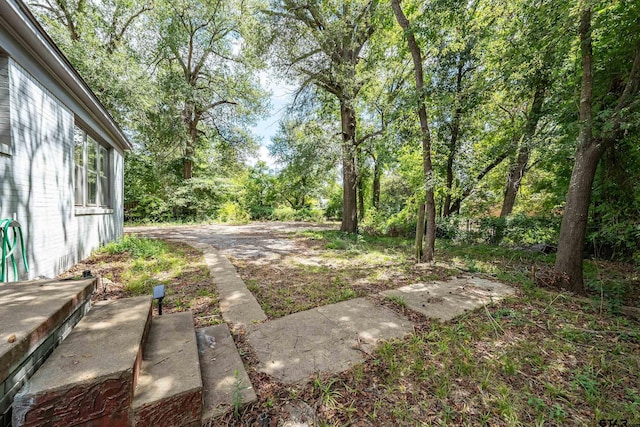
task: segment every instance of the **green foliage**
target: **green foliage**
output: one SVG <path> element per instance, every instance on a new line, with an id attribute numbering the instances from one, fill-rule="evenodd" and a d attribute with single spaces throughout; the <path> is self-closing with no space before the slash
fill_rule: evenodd
<path id="1" fill-rule="evenodd" d="M 317 209 L 311 209 L 305 208 L 296 210 L 288 206 L 279 206 L 273 210 L 270 219 L 278 221 L 303 221 L 322 222 L 324 219 L 324 211 Z"/>
<path id="2" fill-rule="evenodd" d="M 235 197 L 237 193 L 238 188 L 227 180 L 218 179 L 193 178 L 183 182 L 180 186 L 176 188 L 171 200 L 172 207 L 176 213 L 176 218 L 190 218 L 199 220 L 216 218 L 219 210 L 224 203 Z"/>
<path id="3" fill-rule="evenodd" d="M 438 219 L 437 232 L 438 237 L 462 242 L 470 242 L 499 243 L 512 246 L 528 246 L 538 244 L 554 244 L 557 240 L 560 218 L 556 217 L 533 217 L 517 214 L 506 218 L 494 217 L 483 217 L 478 219 L 461 216 L 453 216 Z"/>
<path id="4" fill-rule="evenodd" d="M 166 253 L 168 250 L 167 244 L 160 240 L 140 237 L 132 234 L 127 234 L 120 239 L 114 242 L 110 242 L 99 250 L 100 253 L 104 252 L 112 255 L 117 254 L 128 253 L 137 258 L 154 258 Z"/>
<path id="5" fill-rule="evenodd" d="M 250 216 L 248 212 L 237 202 L 228 201 L 223 203 L 217 213 L 217 219 L 223 222 L 238 224 L 243 224 L 249 222 Z"/>
<path id="6" fill-rule="evenodd" d="M 232 392 L 232 403 L 234 415 L 238 419 L 240 416 L 240 410 L 243 404 L 243 399 L 242 392 L 250 387 L 244 385 L 242 380 L 239 376 L 239 371 L 235 369 L 234 374 L 234 380 Z"/>

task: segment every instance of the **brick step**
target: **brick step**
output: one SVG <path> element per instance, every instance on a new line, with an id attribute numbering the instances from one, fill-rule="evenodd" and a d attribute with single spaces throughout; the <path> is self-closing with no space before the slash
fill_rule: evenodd
<path id="1" fill-rule="evenodd" d="M 243 364 L 227 325 L 223 324 L 200 329 L 196 333 L 198 344 L 198 348 L 203 385 L 204 410 L 202 419 L 203 423 L 208 423 L 214 418 L 234 409 L 235 404 L 244 405 L 256 401 L 257 397 Z M 238 392 L 240 397 L 234 397 Z"/>
<path id="2" fill-rule="evenodd" d="M 201 425 L 202 409 L 202 383 L 193 317 L 191 312 L 183 312 L 154 317 L 143 353 L 143 360 L 132 406 L 135 426 L 174 427 Z"/>
<path id="3" fill-rule="evenodd" d="M 151 321 L 151 297 L 138 297 L 103 302 L 96 304 L 15 397 L 13 404 L 13 426 L 108 426 L 117 427 L 130 425 L 130 410 L 142 356 L 142 346 Z"/>
<path id="4" fill-rule="evenodd" d="M 70 281 L 40 280 L 27 282 L 3 283 L 0 287 L 0 426 L 10 425 L 10 414 L 13 397 L 28 379 L 40 366 L 53 350 L 67 335 L 76 323 L 86 314 L 90 307 L 90 298 L 96 284 L 95 277 L 86 280 Z"/>

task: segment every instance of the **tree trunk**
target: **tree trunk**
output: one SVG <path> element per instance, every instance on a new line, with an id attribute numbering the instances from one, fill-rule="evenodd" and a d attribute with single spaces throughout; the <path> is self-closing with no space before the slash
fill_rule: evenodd
<path id="1" fill-rule="evenodd" d="M 435 218 L 436 214 L 435 209 L 433 168 L 431 158 L 431 139 L 425 102 L 422 54 L 413 34 L 410 30 L 410 23 L 404 14 L 400 6 L 400 0 L 392 0 L 392 7 L 397 20 L 404 31 L 414 64 L 414 70 L 416 87 L 416 91 L 418 95 L 418 101 L 417 112 L 419 117 L 422 137 L 423 169 L 425 181 L 426 193 L 426 210 L 427 226 L 425 241 L 425 245 L 422 260 L 426 262 L 432 261 L 434 257 L 434 253 L 436 229 Z"/>
<path id="2" fill-rule="evenodd" d="M 511 167 L 508 175 L 500 217 L 506 217 L 512 213 L 521 182 L 527 169 L 529 159 L 532 146 L 531 139 L 534 137 L 541 114 L 547 84 L 546 79 L 541 78 L 537 84 L 535 93 L 525 126 L 522 141 L 520 144 L 516 161 Z"/>
<path id="3" fill-rule="evenodd" d="M 372 205 L 375 209 L 379 209 L 380 195 L 380 176 L 381 174 L 379 162 L 374 159 L 373 181 L 372 186 Z"/>
<path id="4" fill-rule="evenodd" d="M 463 64 L 459 63 L 457 68 L 456 85 L 456 98 L 458 102 L 458 106 L 455 110 L 453 120 L 451 126 L 451 133 L 447 163 L 446 178 L 446 194 L 443 209 L 443 216 L 447 217 L 452 213 L 451 208 L 453 185 L 453 170 L 454 160 L 457 153 L 462 109 L 459 104 L 463 101 L 461 100 L 462 88 L 462 80 L 464 72 Z"/>
<path id="5" fill-rule="evenodd" d="M 592 183 L 602 151 L 602 144 L 592 136 L 592 94 L 594 81 L 591 33 L 591 9 L 581 11 L 580 33 L 582 64 L 582 76 L 580 106 L 580 128 L 575 162 L 567 195 L 558 244 L 558 249 L 554 269 L 560 280 L 560 286 L 568 290 L 578 293 L 584 293 L 582 265 L 583 261 L 583 243 L 585 237 Z"/>
<path id="6" fill-rule="evenodd" d="M 357 188 L 356 157 L 356 148 L 355 137 L 356 119 L 355 110 L 350 104 L 343 100 L 340 101 L 342 135 L 343 143 L 342 151 L 343 171 L 343 211 L 341 229 L 344 232 L 357 233 L 358 227 L 356 186 Z"/>
<path id="7" fill-rule="evenodd" d="M 422 241 L 423 243 L 425 220 L 425 207 L 424 203 L 419 205 L 418 218 L 416 227 L 415 246 L 415 252 L 416 262 L 420 261 L 423 254 Z"/>
<path id="8" fill-rule="evenodd" d="M 363 180 L 361 175 L 359 174 L 357 178 L 357 183 L 358 211 L 358 218 L 363 219 L 365 215 L 364 191 L 364 180 Z"/>
<path id="9" fill-rule="evenodd" d="M 183 169 L 183 179 L 187 180 L 193 177 L 193 170 L 195 150 L 199 135 L 198 130 L 199 116 L 193 113 L 193 107 L 187 107 L 182 113 L 183 122 L 188 131 L 188 138 L 186 142 L 185 151 L 182 163 Z"/>

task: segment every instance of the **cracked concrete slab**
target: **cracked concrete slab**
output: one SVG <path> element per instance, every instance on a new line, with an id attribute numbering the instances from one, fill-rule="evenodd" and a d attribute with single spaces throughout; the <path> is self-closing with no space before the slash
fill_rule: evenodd
<path id="1" fill-rule="evenodd" d="M 379 340 L 400 337 L 413 331 L 413 325 L 407 320 L 389 309 L 375 305 L 363 297 L 297 313 L 250 328 L 246 338 L 260 360 L 259 370 L 268 374 L 287 385 L 307 380 L 312 375 L 319 372 L 339 373 L 364 360 L 362 352 L 370 352 Z"/>
<path id="2" fill-rule="evenodd" d="M 200 329 L 196 333 L 202 376 L 204 409 L 203 414 L 203 421 L 208 421 L 224 413 L 234 406 L 234 390 L 239 391 L 243 405 L 254 402 L 257 397 L 234 343 L 227 326 L 223 324 Z"/>
<path id="3" fill-rule="evenodd" d="M 418 283 L 391 290 L 381 292 L 382 295 L 389 297 L 398 297 L 403 299 L 408 307 L 428 317 L 447 321 L 468 311 L 473 310 L 492 301 L 498 301 L 514 293 L 514 289 L 501 283 L 471 276 L 463 276 L 444 282 Z"/>

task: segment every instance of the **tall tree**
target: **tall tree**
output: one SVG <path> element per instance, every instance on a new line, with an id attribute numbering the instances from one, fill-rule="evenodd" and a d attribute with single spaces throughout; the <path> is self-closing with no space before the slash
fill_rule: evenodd
<path id="1" fill-rule="evenodd" d="M 273 139 L 269 147 L 269 152 L 280 168 L 278 176 L 280 194 L 294 210 L 309 207 L 310 199 L 318 195 L 323 187 L 334 177 L 331 172 L 335 168 L 339 155 L 339 150 L 334 141 L 331 141 L 331 133 L 326 123 L 319 120 L 307 120 L 304 124 L 294 119 L 281 122 L 279 131 Z"/>
<path id="2" fill-rule="evenodd" d="M 633 114 L 638 110 L 638 95 L 640 88 L 640 47 L 639 24 L 637 18 L 638 6 L 630 5 L 623 1 L 619 1 L 605 11 L 617 15 L 616 20 L 623 19 L 620 23 L 620 34 L 616 33 L 615 40 L 605 38 L 602 42 L 606 48 L 599 51 L 602 56 L 613 55 L 596 62 L 594 58 L 594 45 L 592 35 L 592 8 L 588 4 L 580 12 L 580 54 L 582 70 L 579 110 L 579 131 L 574 165 L 565 204 L 558 245 L 558 251 L 554 268 L 561 287 L 579 293 L 584 292 L 582 263 L 584 243 L 592 186 L 597 167 L 604 151 L 625 137 L 635 120 Z M 594 118 L 594 105 L 599 115 Z"/>
<path id="3" fill-rule="evenodd" d="M 247 139 L 241 133 L 241 127 L 251 121 L 254 114 L 260 111 L 261 106 L 259 85 L 252 78 L 253 68 L 243 60 L 242 41 L 240 30 L 241 9 L 239 4 L 223 0 L 207 1 L 168 1 L 157 8 L 157 31 L 161 35 L 157 50 L 158 80 L 162 83 L 163 99 L 159 108 L 167 113 L 159 119 L 171 121 L 178 115 L 183 128 L 176 136 L 180 137 L 182 152 L 182 178 L 187 180 L 193 177 L 196 152 L 199 146 L 217 139 L 233 146 L 241 145 Z"/>
<path id="4" fill-rule="evenodd" d="M 555 81 L 560 78 L 560 71 L 568 49 L 571 35 L 564 28 L 569 18 L 569 3 L 550 0 L 541 0 L 534 2 L 510 2 L 506 4 L 498 22 L 500 29 L 497 35 L 499 40 L 522 40 L 518 43 L 492 43 L 493 62 L 499 64 L 497 83 L 508 95 L 512 104 L 523 112 L 516 117 L 518 129 L 514 141 L 516 145 L 506 179 L 503 202 L 500 217 L 506 217 L 512 213 L 520 186 L 529 167 L 531 155 L 540 143 L 540 121 L 546 113 L 544 104 L 551 94 Z"/>
<path id="5" fill-rule="evenodd" d="M 102 102 L 121 125 L 130 129 L 134 128 L 140 112 L 140 106 L 148 103 L 150 80 L 145 71 L 142 59 L 144 55 L 131 42 L 139 36 L 140 21 L 147 19 L 154 3 L 141 0 L 30 0 L 28 3 L 47 30 Z"/>
<path id="6" fill-rule="evenodd" d="M 422 53 L 413 33 L 410 23 L 403 11 L 400 5 L 400 0 L 392 0 L 391 4 L 398 23 L 403 30 L 407 40 L 407 44 L 413 60 L 417 101 L 416 109 L 420 124 L 422 140 L 423 172 L 424 172 L 426 195 L 426 220 L 427 226 L 426 235 L 422 260 L 428 262 L 433 260 L 434 256 L 436 229 L 435 215 L 436 216 L 434 193 L 434 184 L 433 169 L 431 155 L 431 138 L 426 107 L 425 91 Z"/>
<path id="7" fill-rule="evenodd" d="M 337 3 L 327 0 L 273 0 L 267 13 L 271 17 L 274 30 L 278 35 L 274 44 L 275 50 L 274 65 L 284 73 L 299 79 L 302 91 L 311 84 L 335 96 L 339 103 L 342 142 L 343 213 L 341 231 L 357 232 L 358 223 L 357 208 L 357 181 L 356 158 L 358 147 L 363 139 L 357 139 L 357 124 L 356 99 L 366 80 L 366 76 L 363 72 L 363 57 L 367 56 L 371 49 L 366 48 L 375 28 L 375 14 L 378 7 L 378 0 L 354 0 Z"/>

